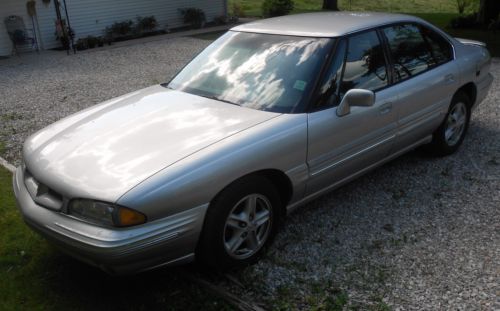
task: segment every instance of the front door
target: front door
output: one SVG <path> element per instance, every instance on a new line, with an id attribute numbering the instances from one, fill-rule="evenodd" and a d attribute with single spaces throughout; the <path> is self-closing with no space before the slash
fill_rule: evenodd
<path id="1" fill-rule="evenodd" d="M 336 53 L 320 86 L 320 94 L 326 95 L 327 99 L 319 95 L 316 111 L 308 114 L 308 156 L 307 161 L 309 168 L 310 176 L 307 188 L 307 194 L 312 194 L 332 185 L 339 183 L 385 158 L 390 151 L 395 137 L 397 121 L 397 116 L 392 107 L 392 103 L 397 100 L 398 93 L 388 88 L 389 82 L 386 59 L 377 31 L 373 30 L 351 36 L 337 45 Z M 353 88 L 373 90 L 376 95 L 376 100 L 374 105 L 370 107 L 351 107 L 350 113 L 339 118 L 336 113 L 337 105 L 348 90 Z M 347 48 L 347 55 L 342 75 L 343 53 Z"/>

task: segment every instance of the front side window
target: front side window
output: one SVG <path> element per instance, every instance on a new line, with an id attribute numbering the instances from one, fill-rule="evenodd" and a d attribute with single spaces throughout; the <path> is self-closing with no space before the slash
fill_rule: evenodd
<path id="1" fill-rule="evenodd" d="M 428 47 L 418 27 L 413 24 L 402 24 L 384 28 L 383 31 L 388 41 L 394 65 L 395 75 L 396 81 L 401 81 L 420 73 L 435 65 L 435 62 Z"/>
<path id="2" fill-rule="evenodd" d="M 348 45 L 347 54 L 344 72 L 340 88 L 340 98 L 350 89 L 357 88 L 375 91 L 388 85 L 388 79 L 385 59 L 382 45 L 375 30 L 351 36 L 348 41 Z"/>
<path id="3" fill-rule="evenodd" d="M 318 96 L 317 100 L 314 104 L 313 109 L 319 109 L 334 106 L 339 104 L 339 91 L 343 67 L 347 44 L 345 39 L 343 39 L 338 42 L 335 53 L 332 59 L 318 88 Z"/>
<path id="4" fill-rule="evenodd" d="M 313 87 L 314 82 L 335 40 L 326 38 L 317 38 L 238 32 L 230 31 L 214 42 L 185 67 L 168 85 L 169 88 L 193 94 L 227 102 L 254 109 L 284 113 L 288 113 L 300 111 Z"/>

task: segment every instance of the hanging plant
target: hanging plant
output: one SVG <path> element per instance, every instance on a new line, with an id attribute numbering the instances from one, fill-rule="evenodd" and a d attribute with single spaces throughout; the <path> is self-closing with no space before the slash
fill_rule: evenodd
<path id="1" fill-rule="evenodd" d="M 36 4 L 35 0 L 30 0 L 26 3 L 28 15 L 32 17 L 36 15 Z"/>
<path id="2" fill-rule="evenodd" d="M 43 0 L 41 1 L 45 4 L 44 5 L 48 6 L 49 5 L 51 0 Z"/>

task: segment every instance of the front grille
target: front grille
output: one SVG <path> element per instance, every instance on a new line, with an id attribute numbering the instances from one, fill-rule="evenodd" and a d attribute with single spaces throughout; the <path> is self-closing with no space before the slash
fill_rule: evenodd
<path id="1" fill-rule="evenodd" d="M 26 169 L 24 173 L 24 182 L 26 187 L 32 198 L 37 204 L 49 209 L 57 211 L 60 211 L 63 205 L 63 198 L 62 196 L 45 185 L 36 180 L 32 174 Z"/>

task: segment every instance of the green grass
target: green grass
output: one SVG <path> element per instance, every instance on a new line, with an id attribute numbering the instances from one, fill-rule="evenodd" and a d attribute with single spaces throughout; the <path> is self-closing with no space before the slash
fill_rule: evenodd
<path id="1" fill-rule="evenodd" d="M 151 309 L 172 310 L 230 310 L 228 305 L 182 277 L 181 272 L 170 269 L 161 269 L 135 276 L 123 277 L 113 277 L 62 254 L 51 246 L 43 239 L 29 229 L 22 220 L 16 206 L 12 190 L 12 175 L 0 166 L 0 306 L 0 310 L 106 310 L 110 309 L 125 310 L 147 310 Z"/>
<path id="2" fill-rule="evenodd" d="M 342 10 L 365 11 L 407 12 L 421 13 L 426 12 L 438 12 L 457 13 L 457 9 L 456 0 L 369 0 L 339 0 L 339 8 Z M 229 0 L 229 9 L 231 13 L 234 3 L 238 3 L 247 16 L 261 16 L 261 7 L 263 0 Z M 320 10 L 322 5 L 322 0 L 294 0 L 295 8 L 294 13 Z M 471 11 L 475 8 L 471 7 L 467 10 Z"/>

